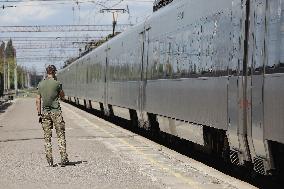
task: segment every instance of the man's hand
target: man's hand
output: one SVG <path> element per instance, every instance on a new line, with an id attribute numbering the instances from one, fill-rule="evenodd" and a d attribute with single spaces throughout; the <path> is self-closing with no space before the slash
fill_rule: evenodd
<path id="1" fill-rule="evenodd" d="M 38 113 L 39 119 L 39 123 L 42 124 L 42 115 L 39 111 Z"/>
<path id="2" fill-rule="evenodd" d="M 39 123 L 42 124 L 42 115 L 40 115 L 39 118 Z"/>
<path id="3" fill-rule="evenodd" d="M 38 95 L 36 97 L 36 107 L 38 114 L 38 116 L 41 116 L 41 97 L 42 96 Z"/>
<path id="4" fill-rule="evenodd" d="M 63 90 L 62 89 L 59 93 L 59 96 L 61 100 L 65 100 L 65 94 Z"/>

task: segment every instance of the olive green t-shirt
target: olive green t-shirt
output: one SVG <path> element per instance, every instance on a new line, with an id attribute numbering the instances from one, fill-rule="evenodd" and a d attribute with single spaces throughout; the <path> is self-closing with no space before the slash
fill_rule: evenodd
<path id="1" fill-rule="evenodd" d="M 53 112 L 60 111 L 61 109 L 59 102 L 59 94 L 62 89 L 61 84 L 57 81 L 52 78 L 47 78 L 39 83 L 38 88 L 38 94 L 41 95 L 42 101 L 42 106 L 43 112 Z"/>

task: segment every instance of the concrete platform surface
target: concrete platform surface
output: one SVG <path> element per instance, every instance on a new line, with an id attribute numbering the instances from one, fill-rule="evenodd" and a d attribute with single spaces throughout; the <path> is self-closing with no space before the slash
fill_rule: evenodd
<path id="1" fill-rule="evenodd" d="M 50 188 L 70 189 L 75 188 L 83 188 L 142 189 L 148 188 L 155 189 L 182 189 L 186 188 L 199 189 L 204 189 L 206 188 L 215 189 L 256 188 L 251 185 L 226 175 L 201 163 L 179 154 L 155 143 L 96 117 L 65 103 L 61 103 L 64 117 L 66 122 L 67 150 L 69 154 L 69 159 L 75 165 L 64 167 L 48 167 L 46 161 L 44 153 L 43 131 L 37 117 L 35 109 L 35 99 L 29 98 L 16 99 L 13 104 L 0 112 L 0 189 L 12 189 L 24 188 L 28 189 L 35 188 L 39 189 Z M 56 163 L 59 163 L 59 155 L 55 132 L 53 132 L 53 152 Z"/>

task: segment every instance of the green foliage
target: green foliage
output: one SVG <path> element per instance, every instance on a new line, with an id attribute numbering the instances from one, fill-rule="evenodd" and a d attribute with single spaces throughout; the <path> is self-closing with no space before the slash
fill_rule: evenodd
<path id="1" fill-rule="evenodd" d="M 10 39 L 7 44 L 5 49 L 6 63 L 9 74 L 10 84 L 10 88 L 14 89 L 15 88 L 14 85 L 14 73 L 15 63 L 15 59 L 14 54 L 15 56 L 13 44 L 11 39 Z"/>
<path id="2" fill-rule="evenodd" d="M 25 69 L 23 67 L 19 66 L 18 65 L 17 70 L 18 85 L 18 88 L 23 88 L 25 87 L 26 73 Z"/>
<path id="3" fill-rule="evenodd" d="M 0 46 L 0 73 L 4 74 L 3 73 L 3 68 L 4 58 L 5 44 L 3 41 Z"/>
<path id="4" fill-rule="evenodd" d="M 14 58 L 14 53 L 15 55 L 14 50 L 15 52 L 13 45 L 12 40 L 10 39 L 7 44 L 5 51 L 6 56 L 7 60 L 9 58 Z"/>
<path id="5" fill-rule="evenodd" d="M 4 54 L 5 52 L 6 60 L 6 66 L 7 70 L 9 67 L 10 84 L 10 88 L 12 89 L 16 88 L 14 86 L 14 70 L 16 65 L 15 58 L 15 49 L 14 49 L 12 40 L 11 39 L 7 42 L 7 46 L 3 41 L 0 45 L 0 74 L 4 75 L 3 74 L 4 70 L 3 64 L 4 66 Z M 24 86 L 26 78 L 26 70 L 22 67 L 18 65 L 17 68 L 18 86 L 18 88 L 23 88 L 26 86 Z M 6 49 L 5 47 L 6 45 Z"/>

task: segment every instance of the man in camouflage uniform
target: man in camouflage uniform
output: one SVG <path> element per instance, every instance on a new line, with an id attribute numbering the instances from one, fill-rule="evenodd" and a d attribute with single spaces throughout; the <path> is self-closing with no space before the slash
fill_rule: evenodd
<path id="1" fill-rule="evenodd" d="M 45 149 L 46 156 L 48 164 L 53 167 L 52 146 L 51 140 L 52 136 L 52 132 L 53 126 L 56 130 L 61 158 L 61 166 L 67 165 L 69 161 L 66 151 L 65 127 L 65 123 L 63 119 L 60 105 L 59 98 L 64 99 L 64 93 L 61 84 L 55 79 L 56 67 L 53 65 L 49 65 L 46 70 L 47 74 L 47 78 L 39 83 L 38 88 L 38 92 L 36 100 L 38 114 L 41 118 L 42 127 L 44 131 Z M 41 108 L 41 102 L 42 104 L 42 109 Z"/>

